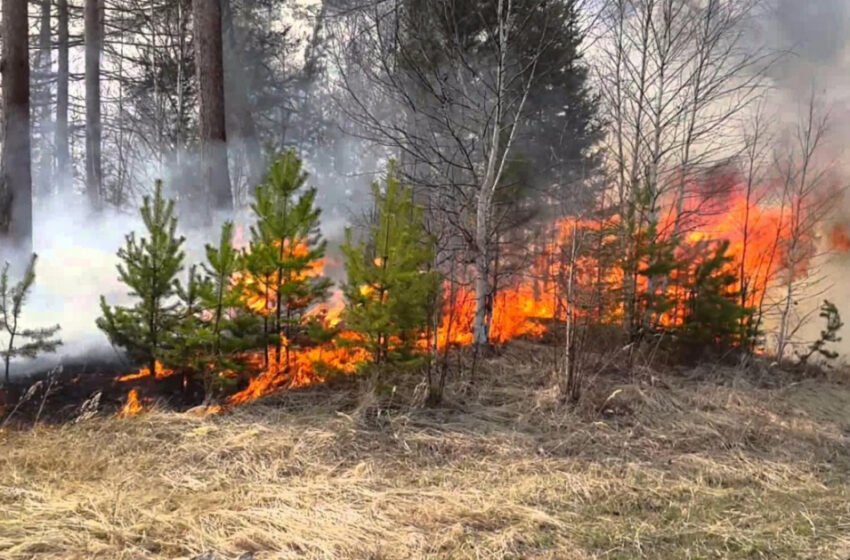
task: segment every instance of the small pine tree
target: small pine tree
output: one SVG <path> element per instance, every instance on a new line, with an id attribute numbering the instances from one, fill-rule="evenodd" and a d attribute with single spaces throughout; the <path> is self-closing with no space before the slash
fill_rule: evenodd
<path id="1" fill-rule="evenodd" d="M 638 259 L 645 264 L 637 268 L 640 279 L 646 284 L 646 290 L 638 295 L 638 301 L 641 317 L 639 332 L 656 330 L 661 322 L 662 317 L 674 312 L 677 304 L 675 297 L 671 298 L 667 287 L 669 279 L 674 276 L 678 265 L 675 255 L 675 240 L 665 239 L 659 235 L 657 226 L 651 224 L 642 234 L 645 238 L 643 243 L 638 245 L 637 250 Z"/>
<path id="2" fill-rule="evenodd" d="M 140 212 L 149 236 L 138 239 L 134 232 L 126 236 L 126 246 L 118 250 L 118 257 L 122 262 L 118 264 L 119 280 L 130 288 L 129 295 L 137 299 L 137 303 L 131 307 L 109 306 L 101 296 L 102 317 L 97 320 L 98 327 L 105 332 L 112 344 L 124 348 L 132 358 L 141 361 L 154 372 L 156 361 L 162 359 L 173 343 L 173 334 L 180 321 L 182 312 L 179 300 L 180 289 L 177 276 L 183 268 L 184 254 L 182 248 L 185 238 L 177 236 L 177 220 L 174 214 L 174 201 L 164 199 L 161 181 L 157 181 L 153 197 L 145 196 Z"/>
<path id="3" fill-rule="evenodd" d="M 681 328 L 682 337 L 691 350 L 697 350 L 712 346 L 723 348 L 746 346 L 747 329 L 743 326 L 748 322 L 743 319 L 752 311 L 741 306 L 737 288 L 739 284 L 732 261 L 732 257 L 727 254 L 729 242 L 723 241 L 715 244 L 701 244 L 697 249 L 703 256 L 697 260 L 697 264 L 682 286 L 687 295 L 686 309 Z M 683 265 L 680 270 L 687 270 L 688 267 Z"/>
<path id="4" fill-rule="evenodd" d="M 231 358 L 237 352 L 257 347 L 256 324 L 251 325 L 250 317 L 240 311 L 244 308 L 240 283 L 233 282 L 242 265 L 241 255 L 233 246 L 233 222 L 226 222 L 222 227 L 218 246 L 206 245 L 207 262 L 202 265 L 203 275 L 195 265 L 190 268 L 186 287 L 179 287 L 179 297 L 182 304 L 180 318 L 176 327 L 173 348 L 167 355 L 168 366 L 176 370 L 183 370 L 185 377 L 198 376 L 203 382 L 205 402 L 209 403 L 227 379 L 220 374 L 225 371 L 239 369 L 239 362 Z"/>
<path id="5" fill-rule="evenodd" d="M 20 325 L 20 319 L 28 295 L 35 281 L 35 267 L 37 256 L 33 254 L 21 280 L 11 287 L 9 279 L 9 263 L 5 264 L 0 275 L 0 327 L 8 336 L 8 340 L 5 350 L 0 351 L 4 361 L 5 371 L 4 382 L 7 387 L 10 383 L 10 364 L 12 359 L 19 356 L 30 358 L 35 358 L 39 353 L 48 352 L 54 352 L 61 344 L 61 340 L 54 337 L 60 329 L 59 325 L 37 329 L 23 329 Z M 15 345 L 23 340 L 23 344 Z"/>
<path id="6" fill-rule="evenodd" d="M 620 240 L 617 244 L 618 252 L 626 251 L 622 256 L 618 255 L 615 262 L 621 267 L 624 278 L 622 288 L 624 319 L 631 342 L 638 342 L 645 336 L 658 328 L 662 318 L 674 308 L 675 303 L 668 298 L 664 285 L 676 266 L 675 256 L 676 242 L 661 235 L 657 221 L 649 219 L 657 203 L 655 190 L 650 184 L 634 184 L 634 197 L 626 207 L 626 211 L 615 231 Z"/>
<path id="7" fill-rule="evenodd" d="M 205 319 L 204 295 L 209 289 L 209 282 L 199 274 L 197 266 L 193 265 L 189 269 L 186 285 L 177 285 L 177 296 L 181 306 L 175 308 L 176 317 L 171 330 L 169 344 L 162 349 L 160 360 L 170 369 L 182 373 L 184 390 L 188 388 L 190 379 L 200 376 L 204 382 L 205 398 L 211 397 L 211 379 L 212 372 L 210 360 L 213 336 Z"/>
<path id="8" fill-rule="evenodd" d="M 826 326 L 824 330 L 821 330 L 819 338 L 811 344 L 808 350 L 805 354 L 800 355 L 800 362 L 805 365 L 814 354 L 818 354 L 828 360 L 834 360 L 839 357 L 839 353 L 826 348 L 826 344 L 840 342 L 842 339 L 838 334 L 841 329 L 844 325 L 837 307 L 830 300 L 825 300 L 820 308 L 819 316 L 825 320 Z"/>
<path id="9" fill-rule="evenodd" d="M 240 284 L 234 283 L 233 279 L 243 268 L 243 257 L 233 245 L 233 237 L 234 227 L 232 222 L 226 222 L 222 227 L 218 246 L 206 245 L 207 263 L 203 265 L 208 284 L 203 294 L 204 306 L 211 312 L 208 319 L 213 337 L 212 353 L 216 360 L 223 360 L 226 355 L 245 348 L 252 343 L 239 340 L 244 336 L 237 336 L 237 332 L 243 333 L 252 330 L 245 327 L 246 323 L 239 312 L 244 303 L 243 288 Z"/>
<path id="10" fill-rule="evenodd" d="M 253 295 L 263 303 L 264 330 L 275 342 L 278 363 L 284 350 L 286 368 L 290 366 L 290 350 L 294 343 L 294 334 L 300 329 L 305 312 L 315 303 L 325 298 L 332 282 L 320 275 L 319 268 L 325 253 L 326 245 L 319 232 L 320 209 L 315 207 L 316 189 L 306 186 L 307 175 L 302 169 L 302 162 L 291 149 L 277 158 L 272 164 L 265 182 L 257 187 L 252 208 L 258 221 L 251 229 L 252 237 L 249 254 L 246 258 L 246 268 L 255 281 L 252 285 Z M 282 336 L 286 339 L 285 349 Z"/>
<path id="11" fill-rule="evenodd" d="M 428 268 L 433 260 L 434 245 L 424 229 L 421 209 L 414 204 L 411 189 L 401 184 L 392 165 L 388 170 L 384 190 L 376 182 L 372 187 L 374 215 L 361 240 L 356 242 L 350 228 L 346 232 L 346 241 L 342 248 L 345 258 L 347 277 L 344 293 L 348 302 L 345 314 L 346 328 L 361 334 L 376 363 L 410 356 L 428 322 L 430 306 L 439 287 L 439 276 Z"/>
<path id="12" fill-rule="evenodd" d="M 233 279 L 243 268 L 243 257 L 233 245 L 234 223 L 226 222 L 222 227 L 218 246 L 206 245 L 207 262 L 203 266 L 207 278 L 201 296 L 203 307 L 206 311 L 202 319 L 210 336 L 207 374 L 205 378 L 206 400 L 210 400 L 212 394 L 223 382 L 224 378 L 219 375 L 223 370 L 234 370 L 239 368 L 239 362 L 231 358 L 234 354 L 257 346 L 257 326 L 253 316 L 242 312 L 244 307 L 243 286 L 238 283 L 234 283 Z"/>

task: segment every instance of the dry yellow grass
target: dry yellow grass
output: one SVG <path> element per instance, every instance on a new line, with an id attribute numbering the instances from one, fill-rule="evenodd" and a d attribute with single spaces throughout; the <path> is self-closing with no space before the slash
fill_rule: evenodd
<path id="1" fill-rule="evenodd" d="M 801 558 L 847 560 L 850 553 L 850 387 L 810 380 L 780 389 L 758 389 L 738 382 L 720 385 L 675 379 L 618 386 L 602 378 L 578 412 L 559 405 L 534 350 L 487 363 L 488 378 L 465 396 L 455 393 L 446 409 L 430 410 L 362 398 L 353 383 L 285 395 L 224 415 L 205 418 L 173 413 L 150 413 L 130 420 L 96 419 L 79 424 L 0 434 L 0 558 L 189 559 L 209 550 L 227 559 L 252 551 L 257 559 L 314 558 L 367 559 Z"/>

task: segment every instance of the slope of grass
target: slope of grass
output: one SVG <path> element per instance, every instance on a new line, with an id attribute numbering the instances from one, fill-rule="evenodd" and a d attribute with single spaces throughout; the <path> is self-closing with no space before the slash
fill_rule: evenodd
<path id="1" fill-rule="evenodd" d="M 190 559 L 208 550 L 225 559 L 252 551 L 257 559 L 316 558 L 365 559 L 570 559 L 801 558 L 846 560 L 850 555 L 850 387 L 825 380 L 809 380 L 772 389 L 760 388 L 727 371 L 712 375 L 712 381 L 690 381 L 680 376 L 651 377 L 631 382 L 600 377 L 578 410 L 559 405 L 539 349 L 530 348 L 488 361 L 474 389 L 453 386 L 447 407 L 433 411 L 412 405 L 422 388 L 400 387 L 394 394 L 376 398 L 352 382 L 283 395 L 218 416 L 152 412 L 129 420 L 95 419 L 74 425 L 2 432 L 0 464 L 0 558 Z"/>

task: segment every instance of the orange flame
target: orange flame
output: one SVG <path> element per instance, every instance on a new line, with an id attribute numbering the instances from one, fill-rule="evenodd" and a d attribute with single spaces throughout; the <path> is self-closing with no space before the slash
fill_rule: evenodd
<path id="1" fill-rule="evenodd" d="M 759 304 L 779 271 L 792 267 L 798 276 L 806 275 L 809 261 L 805 256 L 814 242 L 812 234 L 799 242 L 803 249 L 793 263 L 788 255 L 790 225 L 795 217 L 789 209 L 778 205 L 757 186 L 747 197 L 746 184 L 733 174 L 727 173 L 692 188 L 697 195 L 685 205 L 685 218 L 678 224 L 681 235 L 676 254 L 680 267 L 670 273 L 669 280 L 681 280 L 696 273 L 697 266 L 707 255 L 706 247 L 715 241 L 729 241 L 727 254 L 731 259 L 724 270 L 744 279 L 743 285 L 731 289 L 744 288 L 744 304 L 750 308 Z M 531 249 L 537 255 L 530 264 L 508 284 L 500 287 L 492 302 L 489 336 L 492 343 L 503 343 L 519 337 L 538 338 L 546 334 L 548 324 L 554 320 L 564 320 L 567 307 L 579 315 L 588 311 L 566 301 L 564 279 L 570 266 L 570 250 L 574 233 L 582 240 L 587 233 L 596 234 L 597 244 L 615 247 L 618 215 L 597 221 L 568 218 L 557 220 L 548 225 L 541 237 L 546 240 Z M 437 347 L 470 345 L 473 340 L 472 329 L 475 311 L 475 296 L 470 289 L 461 287 L 450 290 L 448 285 L 443 291 L 448 294 L 437 336 Z M 594 248 L 585 248 L 572 264 L 576 291 L 586 293 L 595 285 L 603 294 L 623 287 L 623 258 L 614 254 L 616 264 L 605 270 Z M 675 306 L 659 319 L 662 325 L 675 326 L 683 320 L 689 295 L 678 291 L 677 282 L 665 280 L 658 284 Z M 674 231 L 675 201 L 667 200 L 659 213 L 658 235 L 660 240 L 670 240 Z M 620 298 L 612 297 L 615 306 L 601 311 L 605 314 L 598 320 L 615 322 L 622 318 L 624 311 Z M 850 234 L 838 226 L 832 233 L 832 245 L 850 251 Z M 648 288 L 648 278 L 640 276 L 637 288 L 644 291 Z"/>
<path id="2" fill-rule="evenodd" d="M 327 382 L 328 375 L 335 373 L 349 375 L 356 373 L 361 365 L 371 359 L 370 353 L 358 346 L 346 346 L 345 342 L 352 342 L 357 337 L 353 333 L 343 332 L 338 335 L 336 340 L 323 345 L 307 348 L 289 348 L 289 366 L 285 363 L 286 348 L 290 343 L 282 336 L 284 348 L 282 357 L 277 357 L 275 348 L 268 348 L 269 363 L 267 367 L 262 367 L 265 359 L 263 352 L 253 352 L 243 356 L 244 362 L 260 373 L 250 379 L 247 388 L 229 397 L 228 404 L 235 405 L 243 404 L 263 397 L 283 389 L 299 388 Z"/>
<path id="3" fill-rule="evenodd" d="M 136 389 L 131 389 L 128 394 L 124 405 L 117 415 L 121 418 L 127 418 L 135 416 L 139 414 L 143 411 L 143 407 L 139 399 L 138 392 Z"/>
<path id="4" fill-rule="evenodd" d="M 345 301 L 342 291 L 337 290 L 332 293 L 329 301 L 316 305 L 305 314 L 305 319 L 311 320 L 314 319 L 321 321 L 325 328 L 334 329 L 340 325 L 345 308 Z"/>
<path id="5" fill-rule="evenodd" d="M 264 277 L 258 277 L 246 272 L 237 273 L 233 282 L 240 282 L 244 290 L 246 306 L 254 313 L 266 315 L 270 315 L 276 310 L 277 302 L 277 294 L 276 287 L 281 284 L 276 271 Z M 290 275 L 283 278 L 290 278 L 294 281 L 301 281 L 305 279 L 320 276 L 324 270 L 324 259 L 314 259 L 306 270 L 292 276 L 292 272 L 286 272 Z M 284 245 L 283 251 L 288 258 L 302 258 L 308 255 L 310 250 L 306 243 L 298 242 L 291 249 L 288 245 Z"/>
<path id="6" fill-rule="evenodd" d="M 150 371 L 148 367 L 143 367 L 138 372 L 117 377 L 115 381 L 122 382 L 126 382 L 140 379 L 150 377 Z M 156 361 L 155 366 L 155 374 L 154 376 L 156 380 L 161 380 L 174 375 L 175 371 L 174 370 L 165 368 L 159 361 Z"/>
<path id="7" fill-rule="evenodd" d="M 547 224 L 541 242 L 531 248 L 532 259 L 510 281 L 502 281 L 491 303 L 490 340 L 498 345 L 520 337 L 539 338 L 546 334 L 551 322 L 565 319 L 567 310 L 578 314 L 590 312 L 565 298 L 564 275 L 569 270 L 579 293 L 593 287 L 603 294 L 623 288 L 623 256 L 617 254 L 619 218 L 615 216 L 599 220 L 563 219 Z M 687 218 L 678 224 L 681 235 L 676 254 L 678 262 L 684 263 L 668 277 L 674 280 L 693 274 L 706 253 L 705 246 L 717 240 L 728 240 L 731 261 L 726 267 L 738 277 L 743 271 L 746 287 L 746 305 L 750 306 L 762 299 L 777 271 L 791 265 L 803 272 L 808 262 L 789 263 L 785 255 L 790 217 L 788 210 L 776 206 L 767 195 L 747 196 L 745 184 L 730 173 L 694 186 L 694 196 L 684 205 Z M 249 371 L 256 372 L 244 389 L 226 399 L 227 405 L 240 405 L 281 390 L 325 382 L 332 373 L 353 374 L 372 358 L 359 344 L 355 333 L 339 330 L 330 342 L 305 347 L 282 338 L 283 356 L 278 357 L 275 347 L 238 356 Z M 452 287 L 445 285 L 441 322 L 432 341 L 421 340 L 421 349 L 435 342 L 438 349 L 472 345 L 476 303 L 474 291 L 464 285 Z M 246 303 L 253 312 L 267 315 L 275 309 L 277 277 L 255 278 L 244 272 L 233 278 L 244 285 Z M 327 302 L 313 307 L 304 315 L 305 322 L 317 320 L 331 330 L 343 329 L 344 298 L 339 290 Z M 661 287 L 676 304 L 659 321 L 670 327 L 682 321 L 689 294 L 677 293 L 677 282 L 662 282 Z M 589 232 L 598 244 L 614 250 L 613 264 L 602 265 L 603 254 L 583 246 L 572 263 L 571 252 L 574 237 L 582 239 Z M 673 237 L 675 201 L 666 200 L 659 214 L 658 234 L 661 240 Z M 624 313 L 622 299 L 614 295 L 608 308 L 598 310 L 601 321 L 620 322 Z M 837 225 L 831 236 L 833 246 L 850 252 L 850 233 Z M 302 278 L 322 275 L 326 260 L 315 260 Z M 300 242 L 292 247 L 292 256 L 307 256 L 308 246 Z M 145 370 L 118 379 L 123 381 L 150 376 Z M 154 376 L 159 379 L 173 373 L 158 366 Z M 647 278 L 641 278 L 637 289 L 647 290 Z M 237 243 L 243 245 L 244 231 L 237 229 Z M 373 288 L 363 285 L 361 290 L 368 295 Z"/>

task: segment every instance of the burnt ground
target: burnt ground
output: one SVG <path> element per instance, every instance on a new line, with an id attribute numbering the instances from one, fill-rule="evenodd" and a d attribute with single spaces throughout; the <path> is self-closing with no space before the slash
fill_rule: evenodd
<path id="1" fill-rule="evenodd" d="M 30 424 L 36 421 L 51 423 L 65 423 L 73 420 L 83 413 L 87 404 L 95 400 L 99 413 L 114 413 L 122 407 L 131 389 L 137 389 L 141 401 L 146 404 L 155 403 L 167 409 L 182 410 L 200 403 L 204 397 L 202 387 L 188 384 L 185 388 L 182 376 L 177 375 L 158 380 L 150 377 L 121 382 L 116 379 L 120 376 L 138 371 L 139 366 L 130 362 L 121 354 L 114 352 L 96 352 L 89 356 L 64 357 L 54 360 L 22 365 L 13 371 L 11 386 L 0 390 L 0 424 L 4 421 L 11 424 Z"/>

